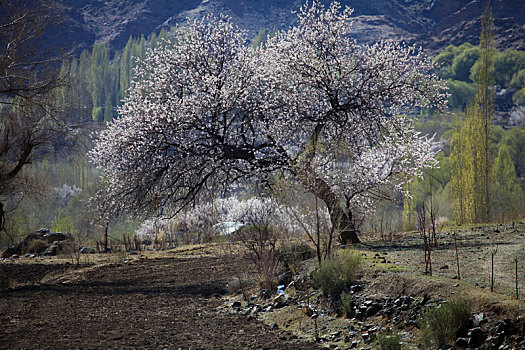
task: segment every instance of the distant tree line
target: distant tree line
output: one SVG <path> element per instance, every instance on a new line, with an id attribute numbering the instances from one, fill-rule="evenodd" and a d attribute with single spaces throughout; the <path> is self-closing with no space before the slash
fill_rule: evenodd
<path id="1" fill-rule="evenodd" d="M 164 29 L 157 34 L 153 33 L 148 36 L 130 37 L 125 47 L 121 52 L 112 50 L 107 44 L 95 43 L 91 50 L 84 50 L 78 58 L 68 59 L 63 62 L 60 75 L 69 81 L 69 86 L 62 88 L 58 96 L 59 103 L 68 107 L 68 114 L 73 120 L 86 122 L 91 121 L 100 123 L 109 121 L 117 116 L 117 108 L 125 97 L 129 88 L 134 75 L 134 70 L 139 60 L 145 57 L 147 50 L 153 50 L 162 45 L 168 34 L 168 30 Z"/>
<path id="2" fill-rule="evenodd" d="M 459 46 L 450 45 L 434 58 L 434 64 L 437 74 L 443 79 L 447 79 L 450 92 L 449 107 L 456 109 L 465 109 L 469 101 L 473 99 L 476 94 L 476 82 L 479 72 L 481 64 L 479 61 L 479 48 L 469 43 L 465 43 Z M 525 51 L 509 50 L 502 52 L 495 50 L 493 54 L 494 68 L 494 83 L 502 88 L 509 88 L 516 89 L 513 95 L 513 102 L 517 105 L 525 106 Z"/>

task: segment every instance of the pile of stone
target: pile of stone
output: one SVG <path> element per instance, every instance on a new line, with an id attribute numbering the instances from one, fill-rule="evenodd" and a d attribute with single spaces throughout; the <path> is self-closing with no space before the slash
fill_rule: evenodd
<path id="1" fill-rule="evenodd" d="M 73 251 L 73 238 L 70 234 L 51 231 L 45 228 L 39 230 L 26 236 L 24 240 L 13 246 L 6 249 L 2 254 L 2 258 L 11 258 L 24 255 L 43 256 L 54 256 L 60 253 L 67 253 Z"/>

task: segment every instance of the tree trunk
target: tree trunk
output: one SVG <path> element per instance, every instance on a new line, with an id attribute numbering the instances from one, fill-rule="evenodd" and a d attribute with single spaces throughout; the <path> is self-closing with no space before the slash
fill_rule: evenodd
<path id="1" fill-rule="evenodd" d="M 330 216 L 331 222 L 340 236 L 340 240 L 342 244 L 353 244 L 361 242 L 358 237 L 358 231 L 354 224 L 352 220 L 352 212 L 348 209 L 346 212 L 337 204 L 333 205 L 328 205 L 330 212 Z"/>
<path id="2" fill-rule="evenodd" d="M 327 183 L 319 178 L 314 177 L 312 182 L 309 176 L 303 177 L 303 182 L 308 189 L 318 198 L 324 201 L 328 208 L 331 222 L 336 232 L 339 232 L 341 244 L 353 244 L 361 242 L 358 237 L 358 231 L 354 224 L 351 210 L 348 208 L 342 208 L 340 199 L 331 190 Z"/>

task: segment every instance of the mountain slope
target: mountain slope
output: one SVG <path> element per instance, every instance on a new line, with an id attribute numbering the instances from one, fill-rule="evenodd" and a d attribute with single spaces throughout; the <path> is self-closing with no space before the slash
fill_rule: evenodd
<path id="1" fill-rule="evenodd" d="M 249 31 L 252 38 L 260 28 L 287 28 L 296 21 L 293 12 L 305 3 L 301 0 L 189 0 L 185 1 L 153 0 L 65 0 L 66 5 L 71 8 L 68 14 L 70 21 L 70 36 L 78 47 L 90 47 L 94 41 L 105 42 L 118 49 L 123 47 L 130 35 L 148 34 L 163 27 L 169 27 L 184 22 L 187 18 L 192 19 L 199 18 L 210 13 L 223 13 L 231 16 L 235 23 Z M 354 31 L 356 39 L 361 42 L 373 42 L 381 39 L 402 40 L 420 45 L 436 52 L 449 44 L 460 44 L 467 41 L 477 45 L 480 29 L 479 18 L 483 5 L 481 1 L 456 0 L 344 0 L 341 4 L 353 7 L 355 16 Z M 493 0 L 492 5 L 495 21 L 495 42 L 498 49 L 525 49 L 525 2 L 517 0 Z"/>

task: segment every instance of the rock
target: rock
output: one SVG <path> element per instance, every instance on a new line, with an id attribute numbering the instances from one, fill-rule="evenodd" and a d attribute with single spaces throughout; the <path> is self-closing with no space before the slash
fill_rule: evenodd
<path id="1" fill-rule="evenodd" d="M 491 333 L 494 334 L 503 333 L 501 332 L 506 332 L 507 328 L 507 326 L 504 321 L 500 320 L 498 321 L 497 321 L 496 325 L 491 329 Z"/>
<path id="2" fill-rule="evenodd" d="M 284 302 L 284 298 L 285 299 L 283 294 L 281 294 L 277 295 L 275 298 L 274 296 L 273 302 L 275 303 L 282 302 L 280 303 Z"/>
<path id="3" fill-rule="evenodd" d="M 457 346 L 461 348 L 465 348 L 469 345 L 468 344 L 469 339 L 467 338 L 459 337 L 461 338 L 457 338 L 456 343 Z"/>
<path id="4" fill-rule="evenodd" d="M 366 317 L 370 317 L 375 315 L 381 311 L 382 309 L 382 308 L 381 304 L 373 302 L 366 310 Z"/>
<path id="5" fill-rule="evenodd" d="M 367 307 L 365 306 L 361 306 L 356 310 L 355 315 L 354 317 L 359 320 L 363 320 L 366 319 L 367 315 Z"/>
<path id="6" fill-rule="evenodd" d="M 506 335 L 515 335 L 517 332 L 517 330 L 514 324 L 510 318 L 505 318 L 504 321 L 506 328 Z"/>
<path id="7" fill-rule="evenodd" d="M 475 327 L 479 327 L 481 324 L 484 318 L 484 314 L 482 313 L 478 313 L 480 314 L 474 314 L 473 319 L 473 326 Z"/>
<path id="8" fill-rule="evenodd" d="M 271 291 L 267 289 L 263 289 L 261 292 L 261 296 L 263 299 L 267 299 L 271 297 Z"/>
<path id="9" fill-rule="evenodd" d="M 14 246 L 12 247 L 8 247 L 2 254 L 2 258 L 9 258 L 13 255 L 17 254 L 21 254 L 21 251 L 18 246 Z"/>
<path id="10" fill-rule="evenodd" d="M 350 289 L 351 293 L 355 293 L 359 292 L 363 290 L 363 286 L 358 284 L 350 286 Z"/>
<path id="11" fill-rule="evenodd" d="M 273 305 L 274 310 L 275 309 L 279 309 L 285 307 L 287 304 L 286 303 L 282 301 L 279 301 L 277 302 Z"/>
<path id="12" fill-rule="evenodd" d="M 493 350 L 497 350 L 504 342 L 505 338 L 505 334 L 503 333 L 499 333 L 498 335 L 494 336 L 490 336 L 486 339 L 486 343 L 489 344 L 490 349 Z"/>
<path id="13" fill-rule="evenodd" d="M 387 307 L 389 308 L 385 308 L 382 310 L 382 314 L 388 317 L 389 318 L 395 313 L 395 309 L 391 307 Z"/>
<path id="14" fill-rule="evenodd" d="M 369 344 L 370 343 L 374 340 L 375 336 L 373 333 L 365 332 L 367 333 L 362 333 L 361 336 L 362 337 L 365 344 Z"/>
<path id="15" fill-rule="evenodd" d="M 478 327 L 471 329 L 468 333 L 468 343 L 469 347 L 478 347 L 484 342 L 484 338 L 485 338 L 482 330 Z"/>
<path id="16" fill-rule="evenodd" d="M 307 291 L 308 289 L 308 283 L 307 279 L 303 276 L 295 276 L 293 280 L 294 286 L 296 290 L 301 291 Z"/>
<path id="17" fill-rule="evenodd" d="M 360 343 L 360 340 L 354 340 L 356 341 L 351 341 L 353 342 L 349 345 L 349 349 L 354 349 L 358 347 Z"/>
<path id="18" fill-rule="evenodd" d="M 368 331 L 370 333 L 374 333 L 378 331 L 379 331 L 379 326 L 375 326 L 371 327 Z"/>
<path id="19" fill-rule="evenodd" d="M 58 232 L 50 232 L 49 230 L 49 232 L 43 235 L 43 239 L 48 243 L 52 243 L 58 241 L 63 241 L 67 239 L 68 239 L 68 235 L 64 233 Z"/>

